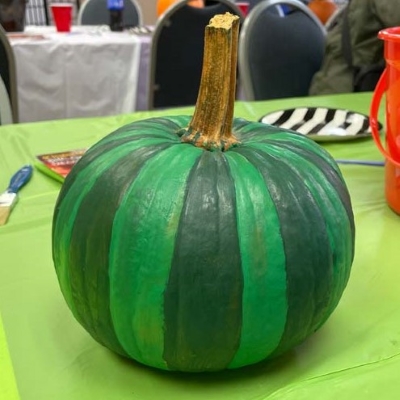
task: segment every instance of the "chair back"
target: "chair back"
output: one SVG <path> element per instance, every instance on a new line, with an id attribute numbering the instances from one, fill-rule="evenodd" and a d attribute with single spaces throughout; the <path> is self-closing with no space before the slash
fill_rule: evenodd
<path id="1" fill-rule="evenodd" d="M 107 0 L 86 0 L 81 6 L 78 13 L 77 22 L 78 25 L 110 25 L 110 15 L 107 6 Z M 124 0 L 123 19 L 122 23 L 124 28 L 130 28 L 141 25 L 143 20 L 141 8 L 137 0 Z"/>
<path id="2" fill-rule="evenodd" d="M 300 0 L 263 0 L 250 12 L 245 20 L 240 34 L 238 59 L 242 88 L 247 100 L 262 100 L 278 98 L 306 96 L 313 76 L 320 68 L 324 54 L 326 31 L 324 27 L 312 12 Z M 290 11 L 282 15 L 270 11 L 278 5 L 286 5 Z"/>
<path id="3" fill-rule="evenodd" d="M 247 1 L 249 4 L 249 11 L 250 11 L 255 7 L 261 2 L 264 0 L 244 0 Z M 301 0 L 301 2 L 307 5 L 308 4 L 310 0 Z M 236 3 L 241 1 L 243 0 L 231 0 L 233 1 L 237 2 Z"/>
<path id="4" fill-rule="evenodd" d="M 50 25 L 50 15 L 48 3 L 48 0 L 29 0 L 26 4 L 25 21 L 27 25 L 36 25 L 40 26 L 45 25 L 47 26 Z"/>
<path id="5" fill-rule="evenodd" d="M 191 105 L 196 104 L 201 75 L 203 59 L 205 28 L 213 16 L 227 12 L 243 17 L 239 8 L 231 0 L 222 0 L 214 1 L 203 8 L 190 7 L 185 0 L 173 5 L 157 20 L 153 34 L 151 49 L 149 91 L 149 109 Z"/>
<path id="6" fill-rule="evenodd" d="M 0 125 L 13 124 L 12 110 L 10 101 L 7 90 L 4 83 L 0 75 Z"/>
<path id="7" fill-rule="evenodd" d="M 1 100 L 0 101 L 2 104 L 1 108 L 4 114 L 5 106 L 8 103 L 11 110 L 12 117 L 10 122 L 9 112 L 0 116 L 0 124 L 11 123 L 17 123 L 19 119 L 18 112 L 17 83 L 16 71 L 14 54 L 4 29 L 0 25 L 0 75 L 2 82 L 0 93 Z"/>

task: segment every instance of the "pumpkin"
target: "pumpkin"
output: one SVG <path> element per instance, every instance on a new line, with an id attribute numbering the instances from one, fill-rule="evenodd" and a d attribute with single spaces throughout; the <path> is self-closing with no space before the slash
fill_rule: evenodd
<path id="1" fill-rule="evenodd" d="M 193 116 L 156 117 L 131 123 L 108 135 L 90 148 L 67 176 L 59 194 L 53 220 L 53 258 L 61 290 L 72 313 L 93 338 L 116 353 L 156 368 L 191 372 L 214 371 L 245 366 L 280 354 L 300 343 L 322 325 L 337 306 L 349 277 L 354 251 L 354 221 L 349 194 L 337 164 L 322 147 L 302 135 L 264 124 L 233 117 L 238 23 L 238 17 L 228 14 L 214 17 L 206 29 L 204 62 L 199 96 Z"/>
<path id="2" fill-rule="evenodd" d="M 333 0 L 311 0 L 308 4 L 309 9 L 314 13 L 321 22 L 324 25 L 339 7 L 335 4 Z"/>
<path id="3" fill-rule="evenodd" d="M 180 0 L 158 0 L 157 5 L 157 15 L 158 17 L 162 15 L 166 10 L 174 4 L 178 2 Z M 189 0 L 187 1 L 188 5 L 189 5 L 193 7 L 200 8 L 204 7 L 204 0 Z"/>

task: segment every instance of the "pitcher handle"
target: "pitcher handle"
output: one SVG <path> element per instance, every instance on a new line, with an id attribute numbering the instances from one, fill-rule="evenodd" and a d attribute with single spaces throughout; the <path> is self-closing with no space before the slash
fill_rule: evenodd
<path id="1" fill-rule="evenodd" d="M 387 87 L 387 69 L 385 69 L 382 74 L 376 86 L 373 96 L 370 111 L 369 121 L 374 141 L 379 150 L 384 156 L 388 160 L 400 168 L 400 162 L 394 160 L 392 156 L 388 152 L 382 144 L 379 132 L 379 125 L 377 117 L 380 105 L 383 95 L 386 91 Z"/>

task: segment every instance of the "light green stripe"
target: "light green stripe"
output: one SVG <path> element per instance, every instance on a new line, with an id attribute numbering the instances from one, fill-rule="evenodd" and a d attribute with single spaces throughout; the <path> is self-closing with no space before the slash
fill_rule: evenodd
<path id="1" fill-rule="evenodd" d="M 118 138 L 118 139 L 122 139 L 126 137 L 130 137 L 133 139 L 138 136 L 149 134 L 150 135 L 155 135 L 166 140 L 176 141 L 178 144 L 180 141 L 179 135 L 175 135 L 174 128 L 176 128 L 176 132 L 188 125 L 191 117 L 187 116 L 169 116 L 167 117 L 162 117 L 145 119 L 133 122 L 120 128 L 108 135 L 96 144 L 93 148 L 97 147 L 99 145 L 103 145 Z"/>
<path id="2" fill-rule="evenodd" d="M 322 147 L 312 140 L 304 136 L 296 134 L 292 134 L 287 132 L 282 132 L 268 136 L 266 136 L 261 134 L 250 137 L 248 141 L 246 141 L 246 146 L 258 143 L 262 146 L 264 143 L 264 151 L 268 152 L 267 147 L 273 145 L 278 146 L 281 144 L 285 144 L 292 147 L 295 153 L 296 147 L 300 147 L 305 151 L 312 153 L 319 157 L 332 167 L 333 170 L 338 171 L 338 173 L 343 182 L 344 182 L 337 164 L 331 155 Z M 283 150 L 281 148 L 281 155 Z"/>
<path id="3" fill-rule="evenodd" d="M 163 306 L 164 292 L 168 281 L 173 253 L 176 233 L 183 204 L 187 177 L 192 167 L 202 151 L 190 145 L 176 145 L 166 150 L 149 160 L 127 193 L 115 217 L 111 244 L 110 267 L 111 312 L 117 336 L 125 351 L 133 358 L 145 364 L 166 369 L 168 365 L 163 361 L 164 341 L 164 327 Z"/>
<path id="4" fill-rule="evenodd" d="M 259 143 L 248 146 L 259 149 L 281 158 L 282 162 L 287 164 L 296 173 L 303 178 L 304 184 L 311 192 L 320 209 L 323 214 L 325 222 L 330 245 L 335 258 L 333 268 L 333 287 L 331 288 L 330 303 L 325 313 L 327 317 L 335 308 L 341 297 L 344 288 L 347 282 L 352 261 L 352 242 L 348 239 L 352 237 L 351 228 L 346 210 L 335 188 L 329 182 L 319 167 L 304 157 L 297 154 L 295 149 L 292 151 L 285 149 L 285 158 L 282 158 L 282 149 L 268 144 Z"/>
<path id="5" fill-rule="evenodd" d="M 285 328 L 287 307 L 286 292 L 285 256 L 279 228 L 280 224 L 273 201 L 265 187 L 265 183 L 260 173 L 242 156 L 234 152 L 227 152 L 226 156 L 235 182 L 236 194 L 238 228 L 244 280 L 243 307 L 243 318 L 241 342 L 235 357 L 229 366 L 231 368 L 260 361 L 268 356 L 278 345 Z"/>
<path id="6" fill-rule="evenodd" d="M 129 153 L 146 146 L 149 146 L 160 143 L 160 139 L 151 138 L 139 140 L 135 142 L 128 143 L 102 154 L 97 158 L 87 167 L 79 173 L 74 183 L 64 197 L 59 211 L 55 223 L 53 242 L 54 263 L 57 270 L 57 274 L 61 290 L 68 305 L 76 318 L 80 320 L 76 309 L 70 282 L 69 273 L 70 264 L 69 259 L 69 245 L 72 231 L 74 226 L 76 215 L 82 202 L 86 195 L 92 188 L 97 178 L 115 162 Z"/>

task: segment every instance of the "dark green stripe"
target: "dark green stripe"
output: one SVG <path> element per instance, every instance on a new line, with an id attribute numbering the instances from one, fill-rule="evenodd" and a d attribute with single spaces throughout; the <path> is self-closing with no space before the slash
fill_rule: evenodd
<path id="1" fill-rule="evenodd" d="M 315 165 L 320 172 L 324 174 L 326 180 L 337 194 L 345 210 L 350 228 L 352 240 L 351 247 L 351 263 L 354 257 L 355 227 L 354 218 L 350 196 L 343 177 L 337 164 L 330 154 L 322 147 L 313 141 L 302 135 L 277 129 L 276 135 L 264 135 L 262 129 L 257 128 L 254 132 L 249 132 L 245 137 L 244 143 L 250 147 L 256 144 L 263 144 L 269 147 L 279 148 L 281 153 L 283 149 L 289 158 L 290 153 L 301 156 L 310 163 L 309 165 Z M 349 276 L 350 268 L 345 268 L 347 275 L 343 276 L 343 281 L 347 282 Z"/>
<path id="2" fill-rule="evenodd" d="M 268 137 L 272 137 L 278 134 L 284 133 L 287 136 L 288 132 L 274 126 L 261 123 L 245 121 L 245 120 L 239 118 L 235 118 L 233 124 L 233 133 L 239 138 L 244 140 L 244 139 L 248 140 L 254 137 L 260 136 L 264 138 Z"/>
<path id="3" fill-rule="evenodd" d="M 76 214 L 82 201 L 95 183 L 97 177 L 103 173 L 115 162 L 129 154 L 134 152 L 143 147 L 158 145 L 161 139 L 148 138 L 140 140 L 133 141 L 122 146 L 110 148 L 107 152 L 99 154 L 97 158 L 93 159 L 89 167 L 80 170 L 76 177 L 75 184 L 70 186 L 68 190 L 64 190 L 65 184 L 63 185 L 56 210 L 54 217 L 52 242 L 54 263 L 60 287 L 68 305 L 76 318 L 81 322 L 77 314 L 69 277 L 71 267 L 69 257 L 71 232 L 73 228 Z"/>
<path id="4" fill-rule="evenodd" d="M 346 233 L 346 240 L 348 250 L 343 252 L 345 260 L 341 265 L 340 260 L 337 267 L 337 286 L 339 289 L 337 296 L 333 296 L 333 304 L 336 304 L 349 278 L 350 272 L 350 267 L 354 258 L 355 240 L 355 224 L 350 195 L 347 189 L 345 182 L 338 166 L 328 152 L 311 140 L 297 135 L 296 138 L 288 138 L 275 141 L 270 140 L 250 141 L 246 144 L 250 147 L 260 148 L 262 146 L 270 151 L 282 153 L 285 152 L 285 158 L 290 161 L 300 157 L 304 159 L 303 165 L 306 169 L 315 171 L 309 175 L 311 179 L 320 174 L 320 182 L 325 182 L 325 192 L 335 197 L 334 203 L 340 202 L 347 217 L 347 224 L 343 228 Z M 335 216 L 341 215 L 341 211 L 336 209 Z M 335 249 L 339 242 L 336 242 Z M 337 225 L 333 229 L 337 230 Z M 347 240 L 350 236 L 350 241 Z"/>
<path id="5" fill-rule="evenodd" d="M 298 173 L 293 169 L 300 166 L 288 166 L 282 157 L 272 155 L 258 150 L 242 147 L 235 150 L 244 156 L 258 168 L 264 179 L 269 192 L 276 205 L 286 258 L 287 295 L 288 307 L 286 326 L 276 353 L 282 352 L 303 340 L 312 331 L 313 327 L 320 318 L 327 305 L 332 282 L 333 256 L 330 245 L 324 218 L 312 194 L 304 184 L 304 180 L 307 179 L 307 172 L 303 169 Z"/>
<path id="6" fill-rule="evenodd" d="M 226 368 L 234 356 L 239 345 L 242 320 L 242 303 L 243 281 L 236 217 L 235 188 L 226 160 L 221 152 L 204 152 L 198 163 L 192 170 L 188 180 L 187 193 L 176 239 L 176 243 L 169 280 L 165 293 L 165 344 L 164 357 L 170 369 L 193 371 L 218 370 Z"/>
<path id="7" fill-rule="evenodd" d="M 318 167 L 321 172 L 332 188 L 334 188 L 347 214 L 348 220 L 352 234 L 353 249 L 354 249 L 355 229 L 354 217 L 352 208 L 351 199 L 344 180 L 339 168 L 332 158 L 321 147 L 321 152 L 320 154 L 312 152 L 298 146 L 294 143 L 287 141 L 279 141 L 279 147 L 288 150 L 306 159 L 311 163 Z M 352 260 L 354 256 L 354 252 L 352 253 Z"/>
<path id="8" fill-rule="evenodd" d="M 129 190 L 115 215 L 110 256 L 110 303 L 113 322 L 117 337 L 125 350 L 131 357 L 145 364 L 164 369 L 169 369 L 163 357 L 164 347 L 164 293 L 168 281 L 174 249 L 175 239 L 184 202 L 187 178 L 193 166 L 202 152 L 199 148 L 186 144 L 179 144 L 169 148 L 151 158 L 142 169 Z"/>
<path id="9" fill-rule="evenodd" d="M 332 250 L 333 248 L 334 282 L 330 292 L 331 299 L 326 311 L 326 316 L 329 316 L 336 306 L 348 281 L 354 256 L 355 232 L 354 218 L 349 194 L 339 169 L 336 163 L 330 164 L 334 161 L 325 151 L 318 146 L 321 152 L 315 153 L 304 148 L 300 148 L 294 144 L 283 141 L 272 145 L 269 143 L 264 145 L 269 151 L 281 154 L 283 149 L 285 152 L 285 162 L 291 165 L 298 163 L 302 157 L 304 168 L 308 170 L 308 178 L 305 182 L 309 187 L 318 203 L 320 208 L 324 210 L 325 219 Z M 251 146 L 262 146 L 259 142 L 257 145 L 252 144 Z M 325 321 L 321 319 L 321 324 Z"/>
<path id="10" fill-rule="evenodd" d="M 111 133 L 89 148 L 82 159 L 76 164 L 80 167 L 73 168 L 62 187 L 61 194 L 57 200 L 56 211 L 59 206 L 63 198 L 62 193 L 68 191 L 75 181 L 77 174 L 93 162 L 99 155 L 117 147 L 129 143 L 143 139 L 158 138 L 162 140 L 180 143 L 180 138 L 173 133 L 178 130 L 187 123 L 189 117 L 185 116 L 178 116 L 169 118 L 154 118 L 137 121 L 122 127 Z"/>
<path id="11" fill-rule="evenodd" d="M 64 183 L 63 184 L 55 206 L 55 212 L 53 216 L 53 236 L 54 234 L 54 229 L 56 225 L 56 219 L 58 215 L 58 211 L 62 205 L 65 196 L 74 184 L 78 175 L 81 175 L 83 170 L 87 167 L 92 165 L 92 164 L 99 156 L 126 144 L 144 139 L 159 138 L 159 135 L 145 134 L 130 136 L 124 136 L 120 138 L 115 138 L 115 140 L 102 143 L 98 143 L 89 149 L 74 167 L 68 175 Z"/>
<path id="12" fill-rule="evenodd" d="M 118 353 L 125 354 L 125 352 L 119 343 L 114 331 L 110 312 L 109 273 L 109 256 L 111 235 L 115 213 L 126 192 L 147 160 L 171 145 L 163 143 L 163 144 L 142 148 L 125 156 L 112 165 L 101 175 L 97 177 L 96 181 L 81 203 L 75 219 L 70 241 L 70 278 L 71 288 L 79 317 L 85 327 L 97 340 Z"/>
<path id="13" fill-rule="evenodd" d="M 326 179 L 335 187 L 337 187 L 338 193 L 345 208 L 349 216 L 349 220 L 353 220 L 353 215 L 350 198 L 345 183 L 344 179 L 337 164 L 330 154 L 322 147 L 313 141 L 301 135 L 281 132 L 279 135 L 263 137 L 261 133 L 250 138 L 250 134 L 246 139 L 246 143 L 249 145 L 256 143 L 264 143 L 264 144 L 278 147 L 282 149 L 286 149 L 303 157 L 304 158 L 309 160 L 320 168 L 326 176 Z"/>

